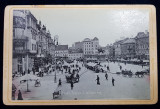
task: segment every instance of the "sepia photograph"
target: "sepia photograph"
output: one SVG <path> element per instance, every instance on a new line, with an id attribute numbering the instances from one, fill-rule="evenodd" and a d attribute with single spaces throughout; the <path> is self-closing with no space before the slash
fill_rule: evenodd
<path id="1" fill-rule="evenodd" d="M 35 8 L 21 8 L 12 10 L 11 18 L 13 19 L 11 23 L 12 27 L 11 30 L 12 44 L 12 60 L 11 91 L 11 95 L 9 99 L 13 101 L 25 101 L 50 100 L 54 101 L 73 100 L 75 101 L 82 100 L 148 100 L 152 99 L 151 86 L 151 67 L 150 47 L 151 49 L 150 40 L 150 14 L 151 12 L 149 8 L 102 8 L 104 7 L 96 8 L 81 7 L 63 8 L 58 7 L 56 8 Z"/>

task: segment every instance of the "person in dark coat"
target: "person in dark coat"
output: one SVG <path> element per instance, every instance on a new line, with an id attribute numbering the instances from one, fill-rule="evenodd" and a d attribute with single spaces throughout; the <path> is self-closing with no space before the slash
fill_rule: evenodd
<path id="1" fill-rule="evenodd" d="M 17 89 L 15 85 L 12 83 L 12 100 L 15 100 L 15 93 Z"/>
<path id="2" fill-rule="evenodd" d="M 109 66 L 107 66 L 107 70 L 110 71 Z"/>
<path id="3" fill-rule="evenodd" d="M 61 86 L 62 86 L 62 84 L 61 77 L 59 80 L 58 87 Z"/>
<path id="4" fill-rule="evenodd" d="M 120 64 L 120 70 L 122 70 L 122 66 Z"/>
<path id="5" fill-rule="evenodd" d="M 71 90 L 73 90 L 74 84 L 73 86 L 73 81 L 71 81 Z"/>
<path id="6" fill-rule="evenodd" d="M 18 95 L 18 99 L 16 100 L 23 100 L 22 94 L 20 90 L 19 89 Z"/>
<path id="7" fill-rule="evenodd" d="M 28 74 L 30 74 L 30 70 L 28 68 Z"/>
<path id="8" fill-rule="evenodd" d="M 112 84 L 114 87 L 114 82 L 115 80 L 112 76 Z"/>
<path id="9" fill-rule="evenodd" d="M 108 79 L 108 74 L 106 72 L 105 77 L 107 81 Z"/>
<path id="10" fill-rule="evenodd" d="M 77 72 L 76 77 L 79 82 L 79 74 Z"/>
<path id="11" fill-rule="evenodd" d="M 25 71 L 24 71 L 22 76 L 26 75 L 25 74 Z"/>
<path id="12" fill-rule="evenodd" d="M 100 79 L 98 75 L 97 76 L 96 82 L 97 80 L 97 85 L 100 85 Z"/>

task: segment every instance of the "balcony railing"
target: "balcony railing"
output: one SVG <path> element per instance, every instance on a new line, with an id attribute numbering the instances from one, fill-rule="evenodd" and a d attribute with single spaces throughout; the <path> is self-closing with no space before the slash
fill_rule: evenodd
<path id="1" fill-rule="evenodd" d="M 13 54 L 25 54 L 29 52 L 29 50 L 28 49 L 24 50 L 26 49 L 22 50 L 13 50 Z"/>
<path id="2" fill-rule="evenodd" d="M 23 42 L 21 41 L 26 42 L 28 41 L 28 37 L 26 36 L 22 36 L 20 37 L 15 37 L 13 38 L 13 42 Z"/>

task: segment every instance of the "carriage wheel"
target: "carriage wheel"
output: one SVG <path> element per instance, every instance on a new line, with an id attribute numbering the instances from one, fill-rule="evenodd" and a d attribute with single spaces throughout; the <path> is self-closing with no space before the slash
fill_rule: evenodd
<path id="1" fill-rule="evenodd" d="M 143 76 L 145 75 L 141 75 L 141 78 L 145 77 Z"/>

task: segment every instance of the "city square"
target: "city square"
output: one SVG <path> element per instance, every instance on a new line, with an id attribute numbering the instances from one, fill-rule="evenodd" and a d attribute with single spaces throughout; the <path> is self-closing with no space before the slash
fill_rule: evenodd
<path id="1" fill-rule="evenodd" d="M 52 27 L 47 28 L 46 21 L 44 25 L 42 20 L 37 20 L 36 16 L 40 15 L 39 11 L 25 10 L 13 10 L 13 49 L 12 72 L 12 100 L 88 100 L 121 99 L 127 99 L 132 100 L 136 99 L 143 100 L 150 99 L 150 75 L 149 42 L 149 34 L 147 26 L 140 30 L 140 28 L 135 31 L 131 30 L 134 34 L 127 36 L 131 32 L 124 31 L 120 36 L 116 34 L 118 38 L 112 39 L 111 40 L 112 36 L 104 38 L 100 35 L 87 36 L 79 37 L 66 37 L 61 34 L 67 32 L 64 27 L 60 29 L 62 33 L 58 36 L 56 32 L 53 36 Z M 103 28 L 102 30 L 97 30 L 96 34 L 99 32 L 104 32 Z M 123 11 L 128 16 L 133 15 Z M 124 38 L 123 36 L 125 32 L 127 34 Z M 77 15 L 74 11 L 71 14 Z M 71 19 L 70 23 L 75 21 Z M 112 12 L 108 12 L 109 16 Z M 82 20 L 77 20 L 82 22 L 85 18 Z M 87 30 L 91 33 L 95 32 Z M 148 14 L 143 15 L 146 17 Z M 82 24 L 76 24 L 80 26 Z M 99 23 L 104 23 L 99 21 Z M 144 24 L 139 24 L 140 26 Z M 55 13 L 56 14 L 60 16 L 59 14 Z M 83 15 L 83 11 L 81 14 Z M 90 28 L 94 28 L 90 26 Z"/>

